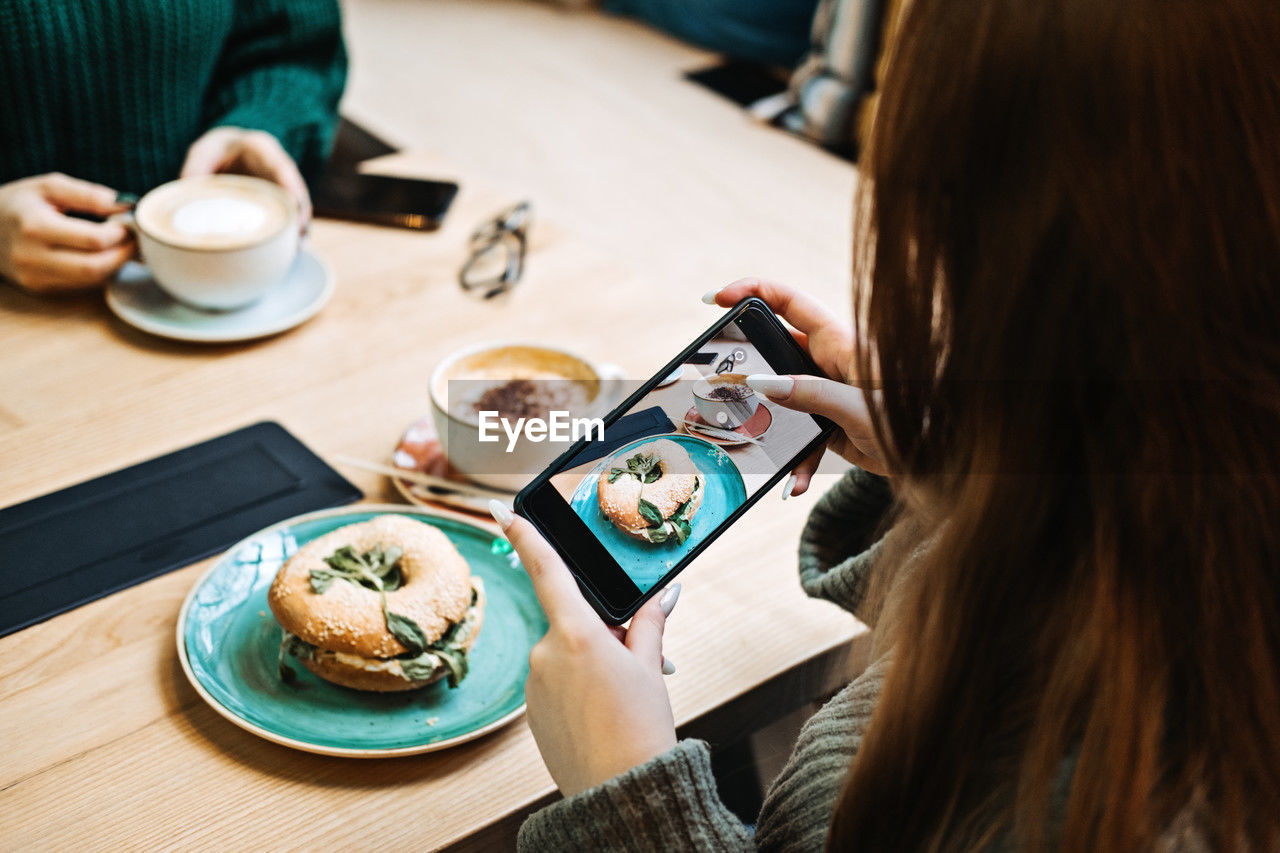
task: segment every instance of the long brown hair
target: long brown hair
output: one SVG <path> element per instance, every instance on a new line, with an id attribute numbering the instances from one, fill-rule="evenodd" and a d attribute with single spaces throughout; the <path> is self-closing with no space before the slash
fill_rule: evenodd
<path id="1" fill-rule="evenodd" d="M 1146 849 L 1184 828 L 1215 849 L 1280 846 L 1280 2 L 1249 0 L 911 0 L 894 47 L 870 144 L 863 160 L 854 242 L 859 373 L 879 380 L 871 410 L 907 516 L 929 541 L 886 562 L 886 637 L 892 659 L 881 699 L 841 793 L 828 840 L 829 849 L 971 849 L 995 842 L 1076 850 Z"/>

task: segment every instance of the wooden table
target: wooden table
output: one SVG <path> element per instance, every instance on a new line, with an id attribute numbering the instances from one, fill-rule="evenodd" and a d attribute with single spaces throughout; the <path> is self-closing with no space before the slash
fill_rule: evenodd
<path id="1" fill-rule="evenodd" d="M 754 126 L 735 109 L 679 79 L 709 57 L 629 23 L 523 3 L 361 1 L 346 4 L 355 71 L 344 110 L 410 151 L 384 164 L 401 173 L 459 177 L 464 186 L 445 229 L 428 235 L 329 222 L 316 223 L 311 244 L 338 272 L 338 294 L 322 314 L 302 328 L 261 343 L 212 347 L 181 345 L 146 336 L 113 319 L 98 296 L 43 301 L 0 287 L 0 506 L 17 502 L 263 419 L 277 419 L 321 454 L 386 459 L 404 426 L 427 411 L 426 378 L 436 361 L 459 346 L 502 337 L 538 338 L 621 364 L 641 379 L 716 316 L 697 301 L 702 292 L 746 273 L 768 274 L 809 288 L 834 305 L 846 306 L 851 167 L 774 131 Z M 180 672 L 173 635 L 179 605 L 206 562 L 121 592 L 0 640 L 0 849 L 420 849 L 508 841 L 522 816 L 555 794 L 524 721 L 457 749 L 413 758 L 364 761 L 318 757 L 270 744 L 231 725 L 202 703 Z M 725 742 L 837 688 L 858 665 L 866 631 L 841 610 L 803 597 L 795 578 L 795 541 L 812 496 L 784 503 L 770 495 L 687 571 L 683 598 L 669 625 L 666 651 L 679 669 L 667 682 L 681 732 Z M 527 280 L 505 301 L 473 302 L 454 283 L 468 233 L 481 218 L 525 196 L 537 206 Z M 349 471 L 371 500 L 398 500 L 385 479 Z M 613 323 L 619 315 L 654 317 L 651 323 Z"/>

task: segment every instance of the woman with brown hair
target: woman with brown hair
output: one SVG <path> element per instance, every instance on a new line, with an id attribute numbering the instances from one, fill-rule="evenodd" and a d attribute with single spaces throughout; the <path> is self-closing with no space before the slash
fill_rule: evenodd
<path id="1" fill-rule="evenodd" d="M 1275 849 L 1280 846 L 1280 57 L 1280 5 L 1242 0 L 913 1 L 895 44 L 869 149 L 864 154 L 855 223 L 853 326 L 847 326 L 801 294 L 766 282 L 737 282 L 714 296 L 721 306 L 756 293 L 799 329 L 827 377 L 754 382 L 778 403 L 831 415 L 847 432 L 835 449 L 859 465 L 818 503 L 800 543 L 801 583 L 874 622 L 879 659 L 808 722 L 751 836 L 716 799 L 705 744 L 676 740 L 661 680 L 661 629 L 677 590 L 646 604 L 620 645 L 578 596 L 568 572 L 523 520 L 498 513 L 546 603 L 552 628 L 532 656 L 528 720 L 565 799 L 532 816 L 521 832 L 522 847 L 930 849 Z M 798 473 L 797 490 L 807 487 L 811 464 Z"/>

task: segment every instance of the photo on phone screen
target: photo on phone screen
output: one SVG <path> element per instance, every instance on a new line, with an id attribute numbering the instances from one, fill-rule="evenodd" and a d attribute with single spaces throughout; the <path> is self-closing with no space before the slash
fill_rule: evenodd
<path id="1" fill-rule="evenodd" d="M 630 593 L 637 603 L 687 561 L 764 491 L 824 439 L 830 426 L 811 415 L 772 402 L 746 385 L 747 375 L 808 372 L 807 359 L 772 315 L 767 316 L 777 331 L 768 342 L 760 341 L 761 311 L 733 311 L 727 323 L 714 330 L 670 373 L 648 383 L 642 395 L 612 416 L 603 441 L 590 442 L 558 462 L 544 479 L 560 500 L 530 500 L 536 521 L 563 513 L 537 513 L 537 507 L 564 502 L 585 530 L 565 531 L 565 523 L 552 523 L 551 537 L 587 586 L 610 589 L 613 608 Z M 584 535 L 606 552 L 629 583 L 609 582 L 606 570 L 588 555 L 597 549 L 582 542 Z M 525 492 L 536 499 L 540 484 L 537 480 Z M 637 436 L 629 424 L 645 424 Z"/>

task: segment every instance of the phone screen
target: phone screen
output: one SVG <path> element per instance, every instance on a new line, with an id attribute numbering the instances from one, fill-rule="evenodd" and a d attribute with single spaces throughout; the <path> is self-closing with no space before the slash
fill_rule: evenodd
<path id="1" fill-rule="evenodd" d="M 816 372 L 812 364 L 762 302 L 738 307 L 663 372 L 646 383 L 610 417 L 603 438 L 573 449 L 520 496 L 587 587 L 592 588 L 609 616 L 629 615 L 652 591 L 667 580 L 830 433 L 827 422 L 768 400 L 745 384 L 747 375 Z M 576 524 L 560 509 L 566 505 Z M 602 550 L 610 560 L 598 559 Z"/>
<path id="2" fill-rule="evenodd" d="M 440 226 L 458 190 L 457 183 L 350 172 L 338 172 L 324 175 L 313 191 L 313 204 L 318 216 L 392 225 L 420 230 L 432 230 Z"/>

